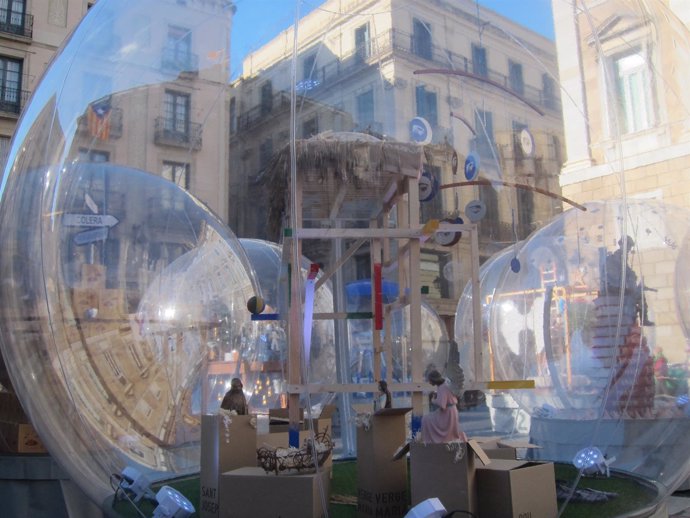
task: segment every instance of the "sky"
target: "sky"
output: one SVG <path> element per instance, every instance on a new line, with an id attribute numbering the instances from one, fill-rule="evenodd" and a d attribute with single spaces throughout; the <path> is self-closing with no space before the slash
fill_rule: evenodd
<path id="1" fill-rule="evenodd" d="M 231 48 L 231 58 L 232 76 L 236 77 L 240 74 L 242 57 L 253 50 L 257 49 L 281 31 L 291 26 L 295 19 L 297 0 L 235 0 L 237 11 L 233 20 Z M 479 0 L 479 4 L 532 29 L 550 39 L 554 39 L 550 0 Z M 299 15 L 303 16 L 323 3 L 321 0 L 301 0 L 299 4 Z"/>

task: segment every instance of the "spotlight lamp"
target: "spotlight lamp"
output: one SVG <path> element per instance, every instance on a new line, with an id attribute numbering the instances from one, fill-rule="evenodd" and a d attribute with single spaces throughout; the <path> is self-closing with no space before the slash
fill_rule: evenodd
<path id="1" fill-rule="evenodd" d="M 150 488 L 150 482 L 145 475 L 144 475 L 135 468 L 128 466 L 122 470 L 119 486 L 120 489 L 133 495 L 133 500 L 135 503 L 140 501 L 144 497 L 151 499 L 156 498 Z"/>
<path id="2" fill-rule="evenodd" d="M 154 509 L 153 518 L 187 518 L 195 512 L 195 508 L 187 498 L 183 496 L 180 492 L 169 486 L 163 486 L 157 493 L 155 498 L 159 505 Z"/>
<path id="3" fill-rule="evenodd" d="M 610 475 L 609 466 L 617 459 L 614 457 L 608 460 L 599 448 L 591 446 L 578 451 L 573 460 L 573 465 L 585 475 L 604 475 L 608 478 Z"/>

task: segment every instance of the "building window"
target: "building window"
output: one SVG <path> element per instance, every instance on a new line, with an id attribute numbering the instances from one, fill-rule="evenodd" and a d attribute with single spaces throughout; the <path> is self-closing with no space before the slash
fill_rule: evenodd
<path id="1" fill-rule="evenodd" d="M 315 63 L 316 56 L 313 54 L 304 58 L 303 63 L 303 70 L 302 79 L 306 81 L 310 79 L 314 73 Z"/>
<path id="2" fill-rule="evenodd" d="M 18 114 L 20 111 L 21 85 L 22 61 L 4 57 L 0 57 L 0 110 Z"/>
<path id="3" fill-rule="evenodd" d="M 472 68 L 473 74 L 484 77 L 488 77 L 488 69 L 486 51 L 484 47 L 474 44 L 472 46 Z"/>
<path id="4" fill-rule="evenodd" d="M 357 121 L 360 129 L 364 129 L 370 126 L 374 121 L 374 93 L 372 89 L 358 95 L 356 99 Z"/>
<path id="5" fill-rule="evenodd" d="M 524 94 L 524 90 L 523 69 L 521 64 L 509 60 L 509 85 L 510 89 L 519 94 L 522 95 Z"/>
<path id="6" fill-rule="evenodd" d="M 189 189 L 189 164 L 184 163 L 164 161 L 163 163 L 161 176 L 166 179 L 185 189 Z"/>
<path id="7" fill-rule="evenodd" d="M 164 103 L 164 129 L 168 132 L 184 135 L 188 135 L 189 129 L 190 95 L 178 92 L 170 91 L 166 91 Z"/>
<path id="8" fill-rule="evenodd" d="M 184 163 L 163 161 L 161 176 L 167 180 L 187 190 L 189 189 L 189 164 Z M 183 194 L 171 188 L 163 188 L 161 192 L 160 200 L 162 209 L 183 211 L 185 202 Z"/>
<path id="9" fill-rule="evenodd" d="M 493 118 L 491 112 L 479 110 L 475 110 L 476 149 L 479 155 L 483 157 L 492 157 L 494 153 L 493 151 L 494 147 Z"/>
<path id="10" fill-rule="evenodd" d="M 529 235 L 532 229 L 534 210 L 534 197 L 532 191 L 525 189 L 518 188 L 516 191 L 517 196 L 518 220 L 518 239 L 524 239 Z"/>
<path id="11" fill-rule="evenodd" d="M 269 137 L 263 141 L 260 145 L 259 150 L 259 167 L 261 170 L 265 169 L 268 165 L 271 158 L 273 154 L 273 140 Z"/>
<path id="12" fill-rule="evenodd" d="M 105 163 L 110 161 L 110 152 L 84 148 L 79 148 L 79 159 L 80 161 L 96 163 Z"/>
<path id="13" fill-rule="evenodd" d="M 432 59 L 432 45 L 431 26 L 428 24 L 416 18 L 413 21 L 412 52 L 418 56 L 430 60 Z"/>
<path id="14" fill-rule="evenodd" d="M 550 75 L 546 74 L 542 74 L 542 94 L 543 102 L 544 106 L 548 109 L 556 109 L 555 83 L 553 79 Z"/>
<path id="15" fill-rule="evenodd" d="M 166 46 L 164 50 L 164 57 L 163 62 L 164 68 L 178 70 L 189 70 L 196 67 L 192 67 L 192 51 L 191 32 L 189 29 L 177 26 L 168 26 L 168 32 Z"/>
<path id="16" fill-rule="evenodd" d="M 430 91 L 426 89 L 426 86 L 421 85 L 416 87 L 416 98 L 417 116 L 423 117 L 433 127 L 438 126 L 437 96 L 436 92 Z"/>
<path id="17" fill-rule="evenodd" d="M 17 34 L 23 34 L 25 7 L 26 0 L 0 0 L 0 30 Z"/>
<path id="18" fill-rule="evenodd" d="M 315 116 L 305 121 L 302 125 L 302 138 L 310 138 L 318 133 L 318 118 Z"/>
<path id="19" fill-rule="evenodd" d="M 371 52 L 370 43 L 370 37 L 369 24 L 367 23 L 355 29 L 355 54 L 359 60 L 365 60 L 369 57 Z"/>
<path id="20" fill-rule="evenodd" d="M 479 185 L 479 199 L 486 205 L 486 216 L 480 221 L 480 232 L 486 237 L 492 240 L 496 240 L 500 241 L 503 237 L 500 233 L 500 219 L 498 199 L 497 193 L 493 185 Z"/>
<path id="21" fill-rule="evenodd" d="M 650 94 L 651 90 L 648 67 L 644 54 L 638 49 L 637 51 L 616 56 L 613 60 L 616 85 L 616 96 L 620 131 L 625 134 L 637 132 L 650 128 L 652 124 L 653 112 Z"/>
<path id="22" fill-rule="evenodd" d="M 261 116 L 269 114 L 272 110 L 273 106 L 273 95 L 272 82 L 269 80 L 262 85 L 261 90 L 261 99 L 260 104 Z"/>

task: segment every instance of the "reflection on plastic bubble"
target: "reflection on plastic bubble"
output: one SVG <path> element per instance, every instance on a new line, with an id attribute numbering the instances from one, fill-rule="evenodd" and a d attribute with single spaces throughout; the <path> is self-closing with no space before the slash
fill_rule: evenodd
<path id="1" fill-rule="evenodd" d="M 280 406 L 280 396 L 285 393 L 285 384 L 287 369 L 287 330 L 284 316 L 279 315 L 287 311 L 287 290 L 288 282 L 287 269 L 283 262 L 282 246 L 271 242 L 254 239 L 239 239 L 254 271 L 267 305 L 264 314 L 277 313 L 281 318 L 277 320 L 251 322 L 258 340 L 246 360 L 262 365 L 261 371 L 253 373 L 245 382 L 245 387 L 249 386 L 251 393 L 249 403 L 252 410 L 264 410 Z M 333 320 L 315 320 L 312 327 L 311 356 L 309 363 L 309 379 L 327 384 L 336 382 L 335 347 L 334 327 Z M 333 313 L 333 294 L 330 281 L 315 291 L 314 313 Z M 329 396 L 311 395 L 310 402 L 315 411 L 327 400 Z M 305 277 L 309 269 L 310 261 L 303 257 L 302 270 Z M 321 278 L 322 272 L 316 278 Z"/>
<path id="2" fill-rule="evenodd" d="M 462 265 L 461 261 L 451 261 L 444 265 L 442 270 L 443 276 L 446 280 L 451 281 L 451 282 L 460 280 L 463 278 Z"/>

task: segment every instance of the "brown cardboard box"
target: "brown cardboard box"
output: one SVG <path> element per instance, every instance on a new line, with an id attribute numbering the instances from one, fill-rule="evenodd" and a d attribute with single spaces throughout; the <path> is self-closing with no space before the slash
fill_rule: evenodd
<path id="1" fill-rule="evenodd" d="M 219 483 L 221 473 L 235 469 L 248 466 L 254 467 L 257 463 L 256 450 L 256 430 L 250 422 L 254 416 L 249 415 L 241 416 L 230 416 L 226 419 L 223 415 L 202 415 L 200 466 L 200 477 L 201 493 L 199 515 L 203 518 L 215 518 L 219 516 Z"/>
<path id="2" fill-rule="evenodd" d="M 371 416 L 368 429 L 364 426 L 357 426 L 357 459 L 358 517 L 363 518 L 384 516 L 392 518 L 403 517 L 406 513 L 408 506 L 408 470 L 405 460 L 394 461 L 393 457 L 398 447 L 406 441 L 406 429 L 405 416 L 412 408 L 394 408 L 380 411 Z"/>
<path id="3" fill-rule="evenodd" d="M 23 423 L 0 422 L 0 451 L 11 453 L 46 453 L 47 451 L 36 431 L 30 423 Z"/>
<path id="4" fill-rule="evenodd" d="M 555 482 L 555 475 L 553 462 L 541 463 L 498 459 L 485 466 L 479 467 L 476 472 L 478 491 L 478 517 L 483 518 L 551 518 L 558 515 Z"/>
<path id="5" fill-rule="evenodd" d="M 483 450 L 490 459 L 495 459 L 514 460 L 524 456 L 524 451 L 518 456 L 518 450 L 537 448 L 540 447 L 532 444 L 525 440 L 513 439 L 500 439 L 474 438 L 479 443 Z"/>
<path id="6" fill-rule="evenodd" d="M 460 510 L 470 512 L 476 515 L 477 507 L 477 487 L 475 474 L 476 464 L 488 464 L 492 462 L 486 455 L 476 441 L 470 439 L 469 443 L 457 442 L 445 444 L 427 444 L 416 442 L 410 443 L 411 497 L 413 506 L 429 498 L 438 497 L 447 510 Z"/>
<path id="7" fill-rule="evenodd" d="M 261 468 L 242 468 L 221 474 L 220 493 L 221 518 L 321 518 L 325 516 L 323 504 L 328 505 L 330 497 L 330 479 L 326 470 L 318 473 L 280 475 L 268 474 Z"/>
<path id="8" fill-rule="evenodd" d="M 76 288 L 72 290 L 72 301 L 75 318 L 80 319 L 84 319 L 87 310 L 94 309 L 98 309 L 99 305 L 98 293 L 95 289 Z"/>

